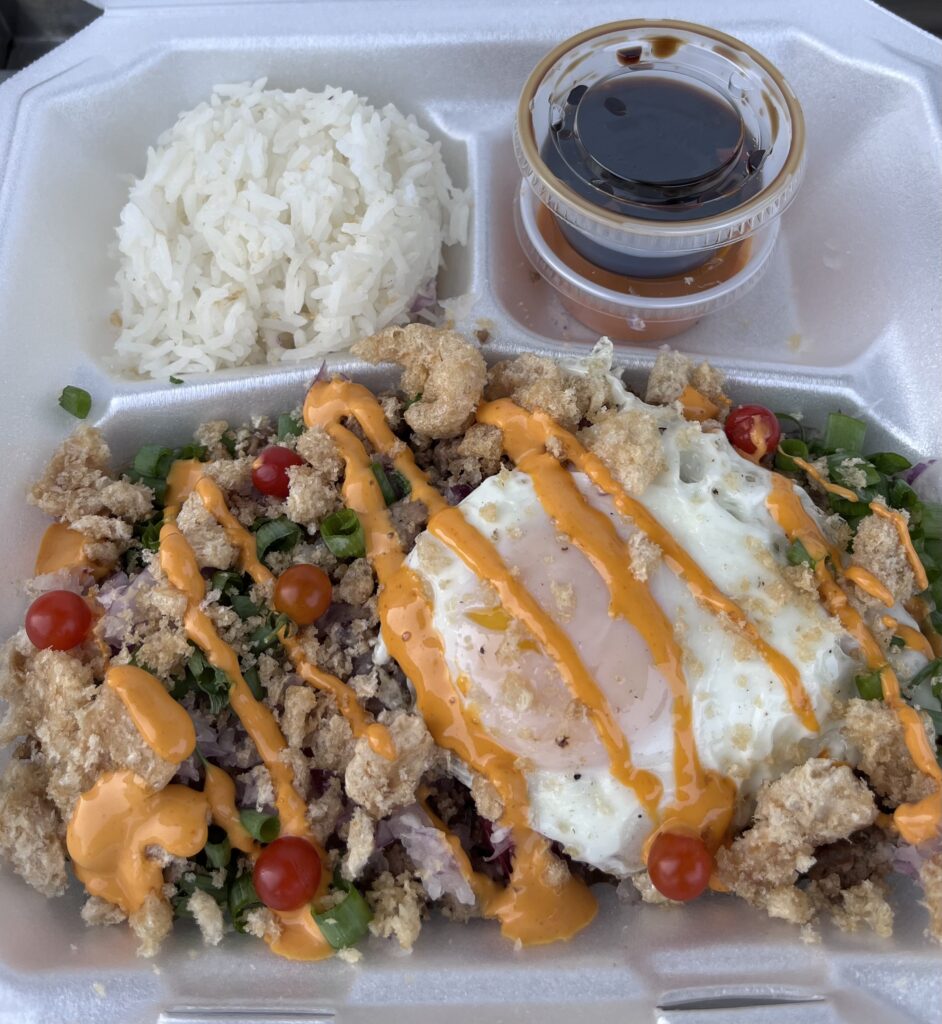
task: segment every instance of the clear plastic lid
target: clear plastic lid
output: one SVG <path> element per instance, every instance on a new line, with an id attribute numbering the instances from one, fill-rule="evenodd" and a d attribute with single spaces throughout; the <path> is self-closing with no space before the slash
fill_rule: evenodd
<path id="1" fill-rule="evenodd" d="M 641 257 L 665 257 L 713 249 L 747 237 L 780 215 L 796 194 L 804 169 L 804 125 L 800 104 L 777 69 L 753 49 L 722 32 L 684 22 L 627 21 L 607 24 L 572 37 L 551 51 L 531 73 L 520 96 L 514 140 L 518 164 L 537 197 L 555 214 L 569 240 L 590 258 L 586 245 Z"/>

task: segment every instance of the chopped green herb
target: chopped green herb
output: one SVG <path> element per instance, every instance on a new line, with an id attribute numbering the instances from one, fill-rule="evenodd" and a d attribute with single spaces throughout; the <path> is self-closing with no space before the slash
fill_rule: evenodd
<path id="1" fill-rule="evenodd" d="M 156 501 L 163 504 L 167 488 L 166 478 L 174 462 L 179 459 L 204 461 L 207 457 L 207 448 L 192 443 L 175 449 L 153 444 L 142 446 L 134 458 L 128 477 L 134 482 L 143 483 L 154 491 Z"/>
<path id="2" fill-rule="evenodd" d="M 220 906 L 224 906 L 227 899 L 225 887 L 217 887 L 212 877 L 207 873 L 201 872 L 186 872 L 177 883 L 177 895 L 172 899 L 171 904 L 176 917 L 191 917 L 188 902 L 193 893 L 198 890 L 205 892 L 212 896 Z"/>
<path id="3" fill-rule="evenodd" d="M 210 590 L 219 590 L 221 599 L 226 598 L 230 598 L 242 592 L 243 588 L 243 574 L 235 571 L 218 571 L 213 574 L 210 583 Z"/>
<path id="4" fill-rule="evenodd" d="M 169 382 L 174 385 L 181 385 L 185 382 L 181 378 L 171 375 L 169 378 Z"/>
<path id="5" fill-rule="evenodd" d="M 887 500 L 892 507 L 911 511 L 920 503 L 918 496 L 911 486 L 901 479 L 894 479 L 889 482 L 887 490 Z"/>
<path id="6" fill-rule="evenodd" d="M 232 597 L 230 601 L 230 605 L 240 618 L 245 619 L 261 614 L 260 608 L 246 595 L 239 594 Z"/>
<path id="7" fill-rule="evenodd" d="M 243 826 L 252 836 L 256 840 L 264 844 L 272 843 L 280 835 L 280 821 L 277 815 L 270 815 L 251 809 L 244 809 L 239 812 L 240 820 Z"/>
<path id="8" fill-rule="evenodd" d="M 783 430 L 791 431 L 793 429 L 797 431 L 799 439 L 803 441 L 805 436 L 804 427 L 800 419 L 795 415 L 787 413 L 782 413 L 776 412 L 774 414 Z M 794 428 L 785 426 L 788 422 L 794 424 Z"/>
<path id="9" fill-rule="evenodd" d="M 920 526 L 923 537 L 932 541 L 942 540 L 942 504 L 925 501 L 921 503 Z"/>
<path id="10" fill-rule="evenodd" d="M 879 472 L 890 476 L 903 471 L 910 469 L 912 465 L 909 460 L 899 454 L 898 453 L 875 453 L 868 456 L 869 460 Z"/>
<path id="11" fill-rule="evenodd" d="M 314 919 L 327 942 L 335 949 L 347 948 L 354 945 L 367 934 L 369 924 L 373 915 L 366 900 L 357 888 L 336 878 L 335 886 L 344 890 L 347 894 L 342 902 L 320 913 L 315 912 L 312 906 Z"/>
<path id="12" fill-rule="evenodd" d="M 233 925 L 237 931 L 244 932 L 247 913 L 254 908 L 261 905 L 261 901 L 254 887 L 251 871 L 233 880 L 229 888 L 228 897 L 229 912 Z"/>
<path id="13" fill-rule="evenodd" d="M 910 690 L 914 689 L 921 684 L 926 682 L 930 682 L 932 691 L 935 696 L 942 698 L 942 658 L 936 658 L 923 667 L 919 672 L 915 674 L 909 682 L 908 686 Z"/>
<path id="14" fill-rule="evenodd" d="M 92 401 L 90 394 L 86 390 L 73 386 L 65 386 L 59 396 L 58 403 L 66 412 L 79 419 L 85 419 L 90 412 Z"/>
<path id="15" fill-rule="evenodd" d="M 827 457 L 828 475 L 831 481 L 855 491 L 863 491 L 863 489 L 880 483 L 881 479 L 880 475 L 870 463 L 858 456 L 838 452 Z M 863 480 L 862 484 L 860 478 L 862 474 Z"/>
<path id="16" fill-rule="evenodd" d="M 177 699 L 181 699 L 187 692 L 197 692 L 208 698 L 211 714 L 218 714 L 228 703 L 231 683 L 225 672 L 210 665 L 201 651 L 196 649 L 187 660 L 184 676 L 178 681 L 171 693 Z"/>
<path id="17" fill-rule="evenodd" d="M 882 699 L 883 695 L 882 683 L 879 670 L 868 673 L 855 676 L 855 683 L 858 691 L 861 697 L 866 700 L 875 700 Z"/>
<path id="18" fill-rule="evenodd" d="M 258 558 L 262 559 L 268 551 L 287 551 L 292 549 L 299 541 L 301 537 L 301 528 L 285 516 L 274 519 L 262 519 L 253 524 L 252 529 L 256 534 L 256 549 Z"/>
<path id="19" fill-rule="evenodd" d="M 816 566 L 816 561 L 807 550 L 804 545 L 800 540 L 793 540 L 787 550 L 787 560 L 791 566 L 806 565 L 812 568 Z"/>
<path id="20" fill-rule="evenodd" d="M 290 436 L 298 436 L 302 434 L 304 430 L 304 426 L 299 418 L 291 414 L 282 414 L 278 416 L 276 435 L 280 439 Z"/>
<path id="21" fill-rule="evenodd" d="M 220 442 L 231 457 L 235 457 L 236 451 L 236 441 L 231 431 L 227 431 L 220 437 Z"/>
<path id="22" fill-rule="evenodd" d="M 258 670 L 254 667 L 243 670 L 242 674 L 245 681 L 256 700 L 262 700 L 265 695 L 261 682 Z"/>
<path id="23" fill-rule="evenodd" d="M 779 445 L 779 450 L 775 452 L 774 463 L 776 468 L 782 472 L 797 473 L 799 468 L 792 458 L 797 457 L 807 460 L 809 456 L 808 445 L 802 439 L 783 439 Z"/>
<path id="24" fill-rule="evenodd" d="M 386 505 L 389 506 L 402 499 L 411 493 L 411 485 L 406 477 L 396 469 L 386 470 L 380 462 L 374 460 L 371 464 L 371 469 L 376 479 L 384 498 Z"/>
<path id="25" fill-rule="evenodd" d="M 212 825 L 209 829 L 208 840 L 203 850 L 208 864 L 214 869 L 218 869 L 227 867 L 231 858 L 231 846 L 227 834 L 219 826 Z"/>
<path id="26" fill-rule="evenodd" d="M 342 559 L 361 558 L 365 556 L 365 536 L 362 525 L 355 511 L 345 508 L 326 517 L 320 524 L 321 535 L 327 547 L 335 557 Z"/>
<path id="27" fill-rule="evenodd" d="M 889 644 L 890 648 L 898 649 L 906 647 L 905 640 L 901 636 L 895 635 L 890 638 Z"/>
<path id="28" fill-rule="evenodd" d="M 841 413 L 829 413 L 823 443 L 824 450 L 830 453 L 841 451 L 851 455 L 861 454 L 866 431 L 866 424 L 860 420 Z"/>
<path id="29" fill-rule="evenodd" d="M 275 615 L 269 612 L 265 622 L 254 631 L 249 638 L 250 648 L 256 654 L 261 653 L 275 646 L 279 641 L 279 632 L 284 629 L 287 635 L 293 624 L 289 616 L 282 614 Z"/>

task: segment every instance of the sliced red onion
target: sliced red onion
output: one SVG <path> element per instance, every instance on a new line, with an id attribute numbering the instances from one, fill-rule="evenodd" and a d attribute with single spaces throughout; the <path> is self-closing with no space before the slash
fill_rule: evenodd
<path id="1" fill-rule="evenodd" d="M 415 296 L 409 309 L 410 315 L 415 315 L 427 310 L 431 309 L 436 306 L 438 302 L 437 295 L 437 280 L 432 278 L 421 285 Z"/>
<path id="2" fill-rule="evenodd" d="M 434 826 L 423 809 L 416 804 L 395 813 L 382 823 L 393 837 L 401 842 L 414 864 L 418 875 L 429 897 L 434 900 L 447 894 L 451 895 L 461 903 L 470 906 L 477 902 L 474 892 L 461 870 L 448 842 L 439 829 Z M 377 843 L 381 840 L 378 834 Z"/>
<path id="3" fill-rule="evenodd" d="M 156 584 L 150 570 L 144 570 L 131 581 L 123 572 L 117 573 L 105 582 L 98 594 L 98 602 L 106 609 L 99 626 L 99 634 L 104 641 L 116 648 L 120 648 L 126 638 L 129 625 L 142 620 L 136 606 L 136 601 L 139 594 Z"/>
<path id="4" fill-rule="evenodd" d="M 935 839 L 917 846 L 901 843 L 895 848 L 891 864 L 894 870 L 913 879 L 918 879 L 921 868 L 930 858 L 942 850 L 942 837 L 936 837 Z"/>
<path id="5" fill-rule="evenodd" d="M 912 485 L 917 494 L 923 501 L 936 502 L 942 501 L 942 462 L 935 460 L 929 460 L 919 474 L 913 477 Z M 911 476 L 913 471 L 909 471 Z"/>
<path id="6" fill-rule="evenodd" d="M 911 485 L 921 476 L 923 472 L 936 462 L 937 460 L 932 459 L 927 461 L 917 463 L 906 472 L 903 477 L 906 482 Z"/>
<path id="7" fill-rule="evenodd" d="M 466 484 L 455 484 L 446 488 L 444 494 L 447 502 L 451 505 L 456 505 L 468 497 L 474 488 Z"/>

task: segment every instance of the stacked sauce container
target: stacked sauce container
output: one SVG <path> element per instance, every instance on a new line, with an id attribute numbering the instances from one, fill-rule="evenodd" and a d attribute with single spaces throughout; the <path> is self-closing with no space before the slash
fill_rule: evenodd
<path id="1" fill-rule="evenodd" d="M 518 107 L 514 144 L 523 179 L 514 209 L 517 234 L 526 256 L 577 320 L 620 341 L 657 342 L 687 329 L 703 316 L 735 301 L 754 285 L 767 265 L 778 234 L 779 218 L 796 194 L 804 172 L 804 125 L 800 104 L 777 69 L 753 49 L 723 32 L 684 22 L 626 21 L 599 26 L 568 39 L 544 57 L 525 82 Z"/>

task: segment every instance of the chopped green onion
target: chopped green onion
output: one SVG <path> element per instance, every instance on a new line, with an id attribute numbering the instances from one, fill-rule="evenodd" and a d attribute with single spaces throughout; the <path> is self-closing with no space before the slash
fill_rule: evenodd
<path id="1" fill-rule="evenodd" d="M 85 419 L 88 415 L 92 402 L 90 394 L 84 389 L 73 386 L 64 386 L 57 403 L 67 412 L 79 419 Z"/>
<path id="2" fill-rule="evenodd" d="M 132 471 L 144 478 L 148 477 L 165 478 L 171 467 L 174 459 L 173 449 L 158 445 L 143 445 L 136 454 L 132 464 Z"/>
<path id="3" fill-rule="evenodd" d="M 872 465 L 858 456 L 849 456 L 845 453 L 840 452 L 827 456 L 828 475 L 833 482 L 856 491 L 879 484 L 881 479 L 880 475 Z M 862 485 L 857 477 L 861 472 L 864 478 Z"/>
<path id="4" fill-rule="evenodd" d="M 910 469 L 912 465 L 909 460 L 897 453 L 888 452 L 886 453 L 876 453 L 868 456 L 869 461 L 874 465 L 879 472 L 890 476 L 903 471 Z"/>
<path id="5" fill-rule="evenodd" d="M 298 417 L 291 414 L 282 414 L 278 416 L 276 436 L 280 439 L 290 436 L 298 436 L 302 434 L 304 430 L 304 426 Z"/>
<path id="6" fill-rule="evenodd" d="M 793 460 L 793 456 L 806 460 L 810 457 L 808 447 L 804 441 L 799 439 L 785 439 L 780 442 L 778 451 L 776 451 L 774 459 L 775 467 L 781 471 L 793 473 L 800 470 Z"/>
<path id="7" fill-rule="evenodd" d="M 839 450 L 850 454 L 861 454 L 866 430 L 866 424 L 860 420 L 841 413 L 829 413 L 823 443 L 824 449 L 831 454 Z"/>
<path id="8" fill-rule="evenodd" d="M 230 600 L 230 605 L 240 618 L 245 619 L 259 615 L 261 613 L 259 607 L 246 595 L 239 594 L 234 596 Z"/>
<path id="9" fill-rule="evenodd" d="M 787 550 L 787 559 L 790 565 L 796 566 L 801 565 L 806 565 L 812 568 L 816 566 L 816 561 L 807 550 L 802 541 L 796 539 L 792 541 Z"/>
<path id="10" fill-rule="evenodd" d="M 186 693 L 194 691 L 201 693 L 208 698 L 211 714 L 217 714 L 228 704 L 231 683 L 225 672 L 210 665 L 200 649 L 196 651 L 187 659 L 185 673 L 182 679 L 178 680 L 171 694 L 176 699 L 181 699 Z"/>
<path id="11" fill-rule="evenodd" d="M 231 858 L 231 846 L 227 834 L 221 829 L 216 826 L 210 826 L 208 840 L 203 851 L 210 866 L 215 869 L 226 868 Z"/>
<path id="12" fill-rule="evenodd" d="M 208 454 L 206 446 L 193 443 L 189 443 L 174 450 L 173 455 L 173 460 L 189 460 L 206 461 Z"/>
<path id="13" fill-rule="evenodd" d="M 355 945 L 367 932 L 369 923 L 372 919 L 372 912 L 366 900 L 356 887 L 343 883 L 340 887 L 347 891 L 344 900 L 335 906 L 320 913 L 312 911 L 315 922 L 327 942 L 335 949 L 340 949 Z"/>
<path id="14" fill-rule="evenodd" d="M 931 502 L 921 502 L 921 510 L 920 525 L 924 538 L 935 541 L 942 539 L 942 504 Z"/>
<path id="15" fill-rule="evenodd" d="M 840 514 L 853 527 L 855 521 L 872 513 L 866 501 L 859 501 L 853 502 L 830 492 L 827 496 L 828 507 L 831 511 Z"/>
<path id="16" fill-rule="evenodd" d="M 169 382 L 174 385 L 181 385 L 185 382 L 181 378 L 171 375 L 169 378 Z"/>
<path id="17" fill-rule="evenodd" d="M 236 451 L 236 442 L 235 438 L 230 431 L 226 431 L 220 438 L 220 442 L 227 451 L 231 457 L 235 457 Z"/>
<path id="18" fill-rule="evenodd" d="M 242 673 L 243 677 L 256 700 L 262 700 L 264 696 L 264 691 L 261 682 L 258 670 L 254 668 L 247 668 Z"/>
<path id="19" fill-rule="evenodd" d="M 280 821 L 277 814 L 271 815 L 251 809 L 242 809 L 239 813 L 241 823 L 254 839 L 264 844 L 268 844 L 277 839 L 280 833 Z"/>
<path id="20" fill-rule="evenodd" d="M 287 551 L 292 549 L 299 541 L 301 537 L 301 528 L 285 516 L 274 519 L 263 519 L 254 523 L 252 528 L 256 535 L 256 549 L 258 558 L 262 559 L 268 551 Z"/>
<path id="21" fill-rule="evenodd" d="M 320 524 L 320 533 L 327 547 L 335 557 L 342 559 L 362 558 L 365 554 L 365 535 L 357 513 L 350 509 L 344 508 L 326 517 Z"/>
<path id="22" fill-rule="evenodd" d="M 883 693 L 880 670 L 855 676 L 855 683 L 858 691 L 861 697 L 866 700 L 875 700 L 882 699 Z"/>
<path id="23" fill-rule="evenodd" d="M 235 879 L 230 886 L 228 896 L 228 901 L 230 917 L 236 930 L 244 933 L 247 913 L 255 907 L 261 905 L 261 901 L 254 887 L 251 870 L 249 872 Z"/>
<path id="24" fill-rule="evenodd" d="M 158 512 L 148 520 L 135 528 L 135 532 L 139 537 L 141 543 L 141 547 L 153 551 L 157 551 L 159 547 L 160 532 L 163 525 L 163 517 L 162 513 Z"/>
<path id="25" fill-rule="evenodd" d="M 942 696 L 939 691 L 942 690 L 942 658 L 936 658 L 925 666 L 917 673 L 912 678 L 909 682 L 908 687 L 911 691 L 921 684 L 928 681 L 931 685 L 933 693 L 938 697 Z"/>
<path id="26" fill-rule="evenodd" d="M 225 887 L 217 887 L 208 873 L 186 872 L 181 880 L 177 883 L 178 893 L 172 900 L 172 905 L 175 915 L 179 917 L 187 917 L 192 916 L 188 906 L 189 899 L 196 890 L 206 892 L 216 900 L 217 904 L 224 905 L 227 899 Z"/>
<path id="27" fill-rule="evenodd" d="M 374 460 L 371 464 L 371 469 L 377 481 L 387 506 L 391 505 L 405 497 L 411 493 L 411 485 L 406 477 L 395 468 L 387 472 L 380 462 Z"/>
<path id="28" fill-rule="evenodd" d="M 211 590 L 219 590 L 221 598 L 231 597 L 241 593 L 243 585 L 243 574 L 233 571 L 216 571 L 211 578 L 210 587 Z"/>
<path id="29" fill-rule="evenodd" d="M 901 636 L 895 635 L 890 638 L 889 644 L 890 648 L 898 649 L 906 647 L 905 640 Z"/>
<path id="30" fill-rule="evenodd" d="M 893 508 L 911 510 L 919 504 L 918 496 L 911 486 L 901 479 L 894 479 L 889 482 L 887 493 L 887 501 Z"/>

